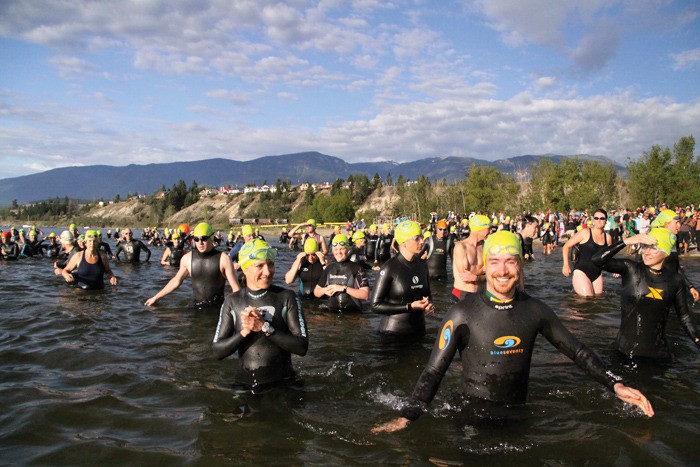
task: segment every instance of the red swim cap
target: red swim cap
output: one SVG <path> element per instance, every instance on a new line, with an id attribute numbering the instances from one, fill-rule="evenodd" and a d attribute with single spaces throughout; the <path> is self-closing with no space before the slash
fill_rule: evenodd
<path id="1" fill-rule="evenodd" d="M 188 224 L 183 223 L 178 226 L 178 230 L 183 233 L 188 234 L 190 233 L 190 228 Z"/>

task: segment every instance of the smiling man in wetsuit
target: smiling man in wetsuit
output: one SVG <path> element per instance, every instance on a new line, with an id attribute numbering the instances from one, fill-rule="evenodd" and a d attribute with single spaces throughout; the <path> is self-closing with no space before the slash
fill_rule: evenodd
<path id="1" fill-rule="evenodd" d="M 228 297 L 222 307 L 213 343 L 214 354 L 220 360 L 237 352 L 239 361 L 236 379 L 238 383 L 254 387 L 294 379 L 294 372 L 291 360 L 291 354 L 304 356 L 308 348 L 308 334 L 300 302 L 293 291 L 272 284 L 274 275 L 277 252 L 265 241 L 254 239 L 243 246 L 239 255 L 240 265 L 246 280 L 246 286 Z"/>
<path id="2" fill-rule="evenodd" d="M 224 298 L 225 285 L 228 280 L 233 292 L 237 292 L 240 288 L 235 276 L 232 262 L 226 253 L 218 251 L 214 247 L 212 227 L 206 223 L 200 223 L 195 228 L 192 237 L 195 246 L 195 250 L 185 253 L 180 262 L 180 267 L 176 275 L 154 296 L 145 301 L 145 306 L 152 306 L 160 299 L 178 288 L 187 276 L 192 276 L 192 286 L 194 307 L 199 309 L 222 305 Z"/>
<path id="3" fill-rule="evenodd" d="M 651 404 L 639 391 L 622 385 L 621 378 L 607 370 L 596 354 L 576 339 L 561 323 L 551 308 L 517 289 L 522 267 L 522 253 L 519 238 L 511 232 L 500 231 L 489 236 L 485 242 L 483 251 L 485 268 L 486 286 L 453 306 L 446 315 L 429 360 L 416 385 L 408 404 L 401 411 L 401 417 L 374 428 L 374 433 L 401 430 L 423 413 L 434 397 L 455 354 L 459 351 L 462 363 L 462 390 L 468 398 L 499 404 L 522 404 L 526 400 L 531 359 L 537 334 L 542 334 L 560 351 L 570 358 L 592 378 L 609 388 L 623 401 L 636 405 L 648 416 L 654 415 Z"/>

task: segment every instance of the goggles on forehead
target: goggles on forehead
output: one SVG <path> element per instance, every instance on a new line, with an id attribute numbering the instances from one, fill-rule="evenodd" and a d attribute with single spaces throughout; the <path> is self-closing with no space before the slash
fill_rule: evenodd
<path id="1" fill-rule="evenodd" d="M 332 242 L 332 245 L 333 247 L 338 246 L 349 246 L 349 243 L 344 241 L 339 241 L 341 242 Z"/>
<path id="2" fill-rule="evenodd" d="M 277 256 L 277 250 L 273 248 L 261 248 L 263 249 L 258 249 L 252 252 L 247 255 L 247 259 L 251 260 L 268 261 L 274 261 Z"/>
<path id="3" fill-rule="evenodd" d="M 514 256 L 520 256 L 520 249 L 513 245 L 494 245 L 496 244 L 490 246 L 486 252 L 487 256 L 502 254 L 506 254 Z"/>

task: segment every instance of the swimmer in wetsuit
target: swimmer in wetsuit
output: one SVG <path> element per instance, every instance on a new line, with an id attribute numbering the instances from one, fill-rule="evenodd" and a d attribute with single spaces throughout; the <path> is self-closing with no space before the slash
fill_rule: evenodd
<path id="1" fill-rule="evenodd" d="M 473 216 L 469 221 L 470 229 L 470 235 L 466 238 L 456 243 L 454 248 L 453 259 L 453 273 L 454 283 L 451 298 L 456 301 L 460 300 L 470 293 L 475 293 L 478 288 L 478 281 L 479 277 L 483 277 L 483 265 L 481 253 L 483 242 L 490 233 L 490 228 L 491 220 L 486 216 L 479 214 Z"/>
<path id="2" fill-rule="evenodd" d="M 427 267 L 425 261 L 419 258 L 424 239 L 419 223 L 412 221 L 403 221 L 395 228 L 395 239 L 399 247 L 399 254 L 382 265 L 370 299 L 372 312 L 384 315 L 379 326 L 379 331 L 384 334 L 397 335 L 412 335 L 421 336 L 425 334 L 425 313 L 434 313 Z"/>
<path id="3" fill-rule="evenodd" d="M 369 299 L 369 287 L 368 280 L 361 265 L 350 261 L 349 253 L 350 245 L 348 238 L 343 233 L 334 236 L 331 246 L 336 262 L 327 264 L 314 290 L 314 297 L 321 298 L 327 295 L 329 309 L 334 312 L 361 312 L 362 301 Z"/>
<path id="4" fill-rule="evenodd" d="M 427 265 L 430 279 L 443 281 L 447 279 L 447 259 L 453 250 L 451 238 L 448 231 L 447 223 L 444 219 L 437 222 L 435 235 L 428 237 L 424 243 L 421 254 L 426 254 L 425 258 Z"/>
<path id="5" fill-rule="evenodd" d="M 447 313 L 428 362 L 415 387 L 409 402 L 401 411 L 402 416 L 373 429 L 374 433 L 400 431 L 423 413 L 433 398 L 455 354 L 460 353 L 462 364 L 462 388 L 467 397 L 497 403 L 522 403 L 526 400 L 532 352 L 537 335 L 542 334 L 559 350 L 572 360 L 590 376 L 613 391 L 623 401 L 636 405 L 648 416 L 653 416 L 653 409 L 643 394 L 622 384 L 621 378 L 608 371 L 594 352 L 580 342 L 565 328 L 551 308 L 516 288 L 522 268 L 522 259 L 519 238 L 510 232 L 500 231 L 486 239 L 484 247 L 486 286 L 453 306 Z"/>
<path id="6" fill-rule="evenodd" d="M 140 240 L 133 240 L 133 231 L 129 228 L 125 228 L 123 232 L 124 239 L 119 242 L 114 255 L 117 260 L 122 261 L 120 257 L 120 253 L 124 253 L 125 258 L 123 261 L 131 263 L 136 263 L 140 262 L 140 254 L 143 249 L 147 254 L 145 261 L 148 262 L 151 256 L 151 250 Z"/>
<path id="7" fill-rule="evenodd" d="M 390 224 L 384 224 L 381 232 L 377 241 L 375 256 L 375 262 L 382 264 L 387 261 L 392 257 L 392 245 L 394 238 L 392 230 Z"/>
<path id="8" fill-rule="evenodd" d="M 622 276 L 621 313 L 621 325 L 614 344 L 617 350 L 628 357 L 645 357 L 669 360 L 672 356 L 665 332 L 669 311 L 672 305 L 686 333 L 700 350 L 700 338 L 692 319 L 692 313 L 688 306 L 688 296 L 682 277 L 665 263 L 675 243 L 675 236 L 665 228 L 652 228 L 649 234 L 640 234 L 627 238 L 597 253 L 591 258 L 595 264 L 605 270 Z M 627 245 L 642 245 L 642 262 L 625 259 L 613 259 L 615 255 Z"/>
<path id="9" fill-rule="evenodd" d="M 530 215 L 525 215 L 522 220 L 522 226 L 519 233 L 523 255 L 523 259 L 530 261 L 534 260 L 533 243 L 533 239 L 537 234 L 537 230 L 539 226 L 539 222 L 538 219 Z"/>
<path id="10" fill-rule="evenodd" d="M 170 242 L 168 242 L 160 261 L 161 265 L 166 265 L 179 267 L 182 259 L 185 253 L 184 244 L 181 240 L 180 234 L 176 231 L 172 236 Z"/>
<path id="11" fill-rule="evenodd" d="M 98 248 L 98 236 L 94 230 L 88 230 L 85 234 L 85 250 L 76 253 L 61 271 L 63 278 L 69 283 L 74 283 L 80 288 L 87 290 L 99 290 L 104 288 L 104 275 L 107 274 L 111 285 L 117 285 L 118 281 L 117 277 L 113 273 L 109 264 L 109 259 L 106 254 Z M 72 274 L 75 270 L 75 276 Z"/>
<path id="12" fill-rule="evenodd" d="M 255 239 L 244 245 L 241 251 L 241 268 L 245 277 L 246 287 L 228 296 L 221 309 L 220 316 L 213 342 L 213 348 L 216 358 L 221 360 L 237 352 L 239 361 L 236 379 L 238 383 L 253 387 L 293 379 L 294 373 L 290 354 L 304 356 L 308 348 L 308 333 L 300 303 L 294 292 L 272 284 L 275 270 L 276 251 L 263 241 Z"/>
<path id="13" fill-rule="evenodd" d="M 62 269 L 64 268 L 74 255 L 83 250 L 75 244 L 75 240 L 73 234 L 68 230 L 64 230 L 60 236 L 60 242 L 63 250 L 59 255 L 59 259 L 54 262 L 54 275 L 62 275 Z"/>
<path id="14" fill-rule="evenodd" d="M 314 299 L 314 290 L 323 272 L 326 261 L 315 239 L 309 237 L 304 244 L 304 251 L 298 254 L 294 262 L 285 276 L 285 282 L 291 285 L 298 277 L 299 285 L 298 297 L 304 299 Z"/>
<path id="15" fill-rule="evenodd" d="M 195 249 L 185 254 L 182 259 L 177 274 L 155 295 L 145 302 L 145 306 L 152 306 L 163 297 L 177 289 L 188 275 L 192 277 L 192 286 L 194 307 L 199 309 L 222 305 L 224 300 L 225 286 L 227 280 L 233 292 L 237 292 L 240 288 L 234 273 L 233 265 L 229 257 L 224 253 L 219 251 L 214 248 L 212 227 L 206 223 L 200 223 L 194 229 L 192 239 L 195 245 Z"/>
<path id="16" fill-rule="evenodd" d="M 572 282 L 575 293 L 581 296 L 591 296 L 601 294 L 603 290 L 603 283 L 602 270 L 591 262 L 591 258 L 599 251 L 611 244 L 611 236 L 603 230 L 607 221 L 607 212 L 599 208 L 593 215 L 593 225 L 588 229 L 582 229 L 570 238 L 562 248 L 563 261 L 562 274 L 567 277 L 572 275 L 572 270 L 569 257 L 571 249 L 577 245 L 579 246 L 578 258 L 573 268 L 573 272 Z"/>
<path id="17" fill-rule="evenodd" d="M 20 248 L 18 244 L 12 240 L 12 233 L 9 231 L 7 231 L 2 233 L 0 248 L 0 258 L 4 260 L 17 260 L 20 255 Z"/>

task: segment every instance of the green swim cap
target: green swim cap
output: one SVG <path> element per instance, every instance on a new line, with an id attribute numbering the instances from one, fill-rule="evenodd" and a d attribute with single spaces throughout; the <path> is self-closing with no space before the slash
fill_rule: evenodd
<path id="1" fill-rule="evenodd" d="M 36 230 L 30 230 L 29 235 L 30 236 L 36 236 L 37 234 Z"/>
<path id="2" fill-rule="evenodd" d="M 411 220 L 407 220 L 402 222 L 397 225 L 395 231 L 394 236 L 397 244 L 400 245 L 411 238 L 418 236 L 422 236 L 421 228 L 419 223 Z"/>
<path id="3" fill-rule="evenodd" d="M 170 237 L 174 240 L 175 239 L 180 239 L 181 237 L 179 233 L 179 232 L 175 231 L 177 232 L 173 233 L 172 237 Z"/>
<path id="4" fill-rule="evenodd" d="M 55 232 L 51 232 L 49 235 L 50 238 L 55 238 L 56 236 Z"/>
<path id="5" fill-rule="evenodd" d="M 318 243 L 317 243 L 316 239 L 312 238 L 307 238 L 307 239 L 304 244 L 304 252 L 308 254 L 316 253 L 319 249 Z"/>
<path id="6" fill-rule="evenodd" d="M 512 232 L 505 230 L 501 230 L 488 236 L 484 243 L 483 252 L 483 259 L 485 264 L 487 256 L 501 254 L 508 254 L 514 256 L 518 256 L 522 261 L 522 251 L 520 239 Z"/>
<path id="7" fill-rule="evenodd" d="M 274 261 L 277 255 L 277 250 L 273 248 L 265 241 L 258 239 L 253 239 L 252 241 L 246 242 L 239 252 L 239 263 L 242 270 L 245 270 L 258 261 Z"/>
<path id="8" fill-rule="evenodd" d="M 667 229 L 660 227 L 651 229 L 649 233 L 650 236 L 656 238 L 657 242 L 654 246 L 665 253 L 668 257 L 676 243 L 676 236 L 671 232 Z"/>
<path id="9" fill-rule="evenodd" d="M 95 230 L 87 230 L 84 235 L 85 238 L 89 238 L 88 237 L 92 238 L 96 238 L 97 236 L 97 234 Z"/>
<path id="10" fill-rule="evenodd" d="M 254 234 L 252 226 L 246 224 L 246 225 L 243 226 L 241 230 L 241 233 L 243 236 L 252 235 Z"/>
<path id="11" fill-rule="evenodd" d="M 316 220 L 312 218 L 307 220 L 306 224 L 316 227 Z"/>
<path id="12" fill-rule="evenodd" d="M 76 229 L 76 225 L 77 224 L 73 223 L 71 225 L 70 223 L 69 229 L 72 230 Z"/>
<path id="13" fill-rule="evenodd" d="M 102 232 L 101 230 L 97 230 L 96 232 L 97 236 L 102 236 Z"/>
<path id="14" fill-rule="evenodd" d="M 472 217 L 469 221 L 470 229 L 472 232 L 476 232 L 482 230 L 486 228 L 491 224 L 491 220 L 485 215 L 477 214 Z"/>
<path id="15" fill-rule="evenodd" d="M 213 235 L 213 230 L 211 226 L 207 223 L 199 223 L 195 228 L 193 234 L 194 237 L 209 236 Z"/>

